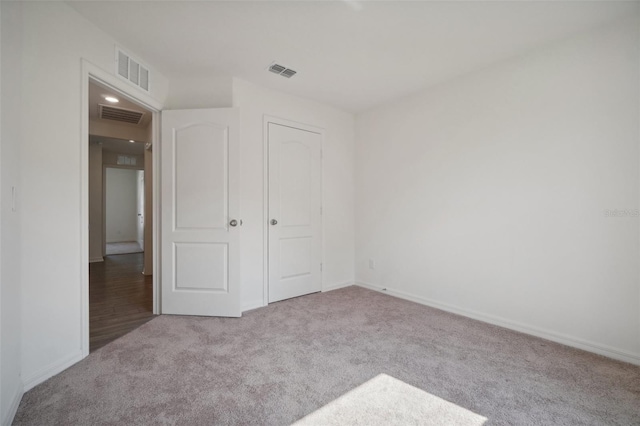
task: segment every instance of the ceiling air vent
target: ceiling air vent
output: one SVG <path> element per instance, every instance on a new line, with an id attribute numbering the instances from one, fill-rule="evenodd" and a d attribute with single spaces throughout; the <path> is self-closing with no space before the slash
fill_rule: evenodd
<path id="1" fill-rule="evenodd" d="M 149 71 L 147 67 L 141 64 L 139 60 L 133 58 L 129 55 L 116 47 L 116 71 L 117 75 L 134 85 L 148 92 L 149 90 Z"/>
<path id="2" fill-rule="evenodd" d="M 296 74 L 297 72 L 291 69 L 285 67 L 281 65 L 274 63 L 273 64 L 269 66 L 269 71 L 280 75 L 284 77 L 289 78 Z"/>
<path id="3" fill-rule="evenodd" d="M 277 64 L 273 64 L 269 67 L 269 71 L 273 72 L 274 73 L 279 74 L 286 70 L 286 67 Z"/>
<path id="4" fill-rule="evenodd" d="M 99 109 L 98 113 L 100 118 L 133 124 L 140 124 L 145 113 L 140 111 L 131 110 L 102 104 L 97 105 Z"/>

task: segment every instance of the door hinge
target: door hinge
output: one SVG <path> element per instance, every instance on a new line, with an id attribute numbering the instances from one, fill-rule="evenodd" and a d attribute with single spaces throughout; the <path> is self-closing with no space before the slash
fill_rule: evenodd
<path id="1" fill-rule="evenodd" d="M 320 215 L 324 214 L 323 213 L 323 208 L 321 205 L 320 210 Z"/>
<path id="2" fill-rule="evenodd" d="M 320 263 L 320 271 L 324 270 L 323 269 L 323 263 Z"/>

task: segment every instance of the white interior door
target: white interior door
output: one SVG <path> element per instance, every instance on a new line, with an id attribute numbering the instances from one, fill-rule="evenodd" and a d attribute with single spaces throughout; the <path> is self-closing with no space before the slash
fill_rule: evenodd
<path id="1" fill-rule="evenodd" d="M 161 305 L 163 314 L 171 314 L 240 317 L 239 266 L 239 228 L 240 224 L 238 196 L 239 178 L 239 115 L 236 109 L 207 109 L 203 110 L 171 110 L 162 112 L 161 167 L 161 227 L 162 233 L 161 256 Z"/>
<path id="2" fill-rule="evenodd" d="M 268 123 L 269 207 L 268 235 L 269 303 L 319 291 L 321 290 L 321 251 L 322 247 L 321 230 L 321 134 L 272 123 Z"/>

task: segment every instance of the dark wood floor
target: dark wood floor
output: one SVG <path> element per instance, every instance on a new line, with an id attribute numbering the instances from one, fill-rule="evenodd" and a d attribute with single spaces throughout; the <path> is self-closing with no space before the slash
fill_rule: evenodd
<path id="1" fill-rule="evenodd" d="M 91 352 L 124 335 L 153 318 L 152 309 L 152 277 L 142 275 L 143 263 L 143 253 L 106 256 L 104 262 L 91 263 L 89 268 L 90 326 L 90 348 Z"/>

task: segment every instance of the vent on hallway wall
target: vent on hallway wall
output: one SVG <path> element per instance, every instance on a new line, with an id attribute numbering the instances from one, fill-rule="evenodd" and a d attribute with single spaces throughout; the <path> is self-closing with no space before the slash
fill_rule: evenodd
<path id="1" fill-rule="evenodd" d="M 103 104 L 99 104 L 98 107 L 99 108 L 98 113 L 99 118 L 104 119 L 122 122 L 132 124 L 140 124 L 145 114 L 144 112 L 126 109 Z"/>
<path id="2" fill-rule="evenodd" d="M 297 72 L 293 70 L 279 64 L 274 63 L 269 66 L 269 71 L 280 75 L 287 78 L 290 78 L 297 73 Z"/>
<path id="3" fill-rule="evenodd" d="M 117 165 L 130 165 L 135 166 L 137 162 L 137 161 L 136 157 L 124 155 L 118 155 L 117 158 Z"/>
<path id="4" fill-rule="evenodd" d="M 130 83 L 148 92 L 149 90 L 150 74 L 149 70 L 146 66 L 142 65 L 140 61 L 131 57 L 131 56 L 118 48 L 116 48 L 116 74 Z"/>

